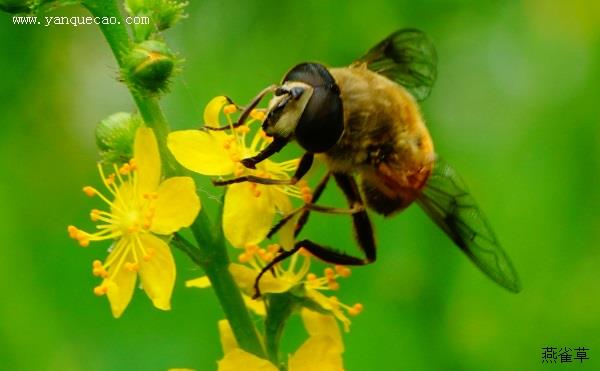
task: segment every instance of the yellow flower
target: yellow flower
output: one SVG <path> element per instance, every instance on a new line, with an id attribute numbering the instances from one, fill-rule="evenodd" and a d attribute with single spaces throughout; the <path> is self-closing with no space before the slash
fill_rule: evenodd
<path id="1" fill-rule="evenodd" d="M 282 264 L 274 265 L 272 273 L 268 272 L 263 275 L 259 282 L 259 287 L 262 294 L 277 293 L 284 293 L 292 290 L 298 295 L 303 295 L 323 310 L 330 313 L 342 323 L 345 330 L 349 331 L 350 321 L 346 314 L 354 316 L 360 313 L 364 307 L 359 303 L 350 306 L 342 303 L 334 296 L 326 296 L 322 291 L 335 291 L 339 289 L 338 278 L 347 278 L 351 272 L 349 268 L 340 265 L 325 268 L 323 276 L 319 277 L 313 273 L 309 274 L 311 255 L 302 249 L 290 258 L 286 269 Z M 271 244 L 266 250 L 255 245 L 249 245 L 238 257 L 239 261 L 245 264 L 231 263 L 229 269 L 244 295 L 245 302 L 249 308 L 259 315 L 265 315 L 264 301 L 250 299 L 254 293 L 254 284 L 257 276 L 264 266 L 273 259 L 280 246 L 276 244 Z M 185 282 L 187 287 L 205 288 L 211 285 L 206 276 Z M 298 287 L 302 290 L 294 290 Z"/>
<path id="2" fill-rule="evenodd" d="M 309 337 L 294 354 L 289 357 L 287 370 L 292 371 L 338 371 L 343 370 L 343 364 L 342 355 L 344 348 L 340 332 L 335 320 L 333 317 L 305 309 L 302 310 L 302 318 Z M 243 371 L 247 370 L 258 371 L 279 371 L 277 367 L 268 361 L 240 349 L 236 342 L 229 324 L 225 319 L 218 323 L 224 354 L 223 359 L 218 362 L 218 371 Z"/>
<path id="3" fill-rule="evenodd" d="M 151 129 L 142 127 L 137 130 L 134 143 L 134 159 L 119 168 L 114 164 L 114 173 L 106 177 L 102 165 L 98 165 L 101 178 L 110 196 L 106 196 L 93 187 L 87 186 L 82 190 L 89 196 L 97 196 L 110 207 L 109 211 L 92 210 L 90 214 L 92 221 L 99 222 L 96 233 L 89 233 L 72 226 L 67 227 L 70 236 L 78 241 L 81 246 L 88 246 L 91 241 L 114 240 L 107 258 L 103 264 L 100 260 L 93 261 L 93 274 L 103 278 L 102 284 L 94 288 L 95 295 L 107 294 L 114 317 L 119 318 L 131 300 L 138 274 L 141 280 L 141 285 L 156 307 L 163 310 L 170 310 L 170 301 L 176 275 L 174 261 L 168 244 L 161 238 L 155 235 L 168 236 L 193 222 L 200 209 L 200 201 L 196 193 L 194 181 L 189 177 L 173 177 L 161 181 L 161 166 L 156 137 Z"/>
<path id="4" fill-rule="evenodd" d="M 227 132 L 221 131 L 188 130 L 172 132 L 168 137 L 167 144 L 174 156 L 181 165 L 195 172 L 210 176 L 234 176 L 253 175 L 265 178 L 282 179 L 290 179 L 290 175 L 298 165 L 298 159 L 277 163 L 268 159 L 258 164 L 256 170 L 246 169 L 239 160 L 255 155 L 273 139 L 266 136 L 262 130 L 258 130 L 252 137 L 248 146 L 246 142 L 250 130 L 249 126 L 264 119 L 264 111 L 253 110 L 246 124 Z M 245 182 L 228 186 L 226 195 L 222 222 L 225 236 L 234 247 L 244 247 L 248 244 L 257 244 L 263 240 L 272 226 L 275 213 L 287 213 L 292 209 L 288 195 L 309 200 L 311 191 L 304 182 L 299 186 L 277 185 L 263 185 Z M 220 96 L 211 100 L 205 109 L 204 118 L 206 124 L 214 127 L 221 126 L 219 118 L 222 111 L 229 125 L 232 125 L 232 116 L 238 108 L 226 97 Z"/>

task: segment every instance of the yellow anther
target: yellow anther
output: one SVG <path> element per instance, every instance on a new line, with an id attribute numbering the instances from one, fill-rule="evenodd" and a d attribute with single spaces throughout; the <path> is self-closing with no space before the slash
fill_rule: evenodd
<path id="1" fill-rule="evenodd" d="M 307 186 L 302 186 L 300 190 L 301 193 L 310 194 L 312 193 L 310 188 Z"/>
<path id="2" fill-rule="evenodd" d="M 143 229 L 148 230 L 150 229 L 151 225 L 151 221 L 148 221 L 142 224 Z"/>
<path id="3" fill-rule="evenodd" d="M 229 104 L 225 106 L 224 105 L 223 112 L 225 114 L 231 114 L 237 111 L 237 106 L 236 108 L 235 104 Z"/>
<path id="4" fill-rule="evenodd" d="M 148 192 L 143 194 L 143 198 L 148 199 L 146 200 L 151 200 L 159 198 L 158 197 L 158 193 L 156 192 Z"/>
<path id="5" fill-rule="evenodd" d="M 301 188 L 308 187 L 308 185 L 306 181 L 302 179 L 303 180 L 298 181 L 297 186 Z"/>
<path id="6" fill-rule="evenodd" d="M 351 271 L 348 267 L 340 265 L 336 265 L 335 268 L 336 273 L 340 276 L 344 278 L 350 277 Z"/>
<path id="7" fill-rule="evenodd" d="M 306 203 L 311 203 L 312 199 L 312 195 L 310 194 L 302 194 L 301 199 L 302 197 L 302 200 Z"/>
<path id="8" fill-rule="evenodd" d="M 267 246 L 267 248 L 268 252 L 273 253 L 275 253 L 279 251 L 280 247 L 278 244 L 271 244 Z"/>
<path id="9" fill-rule="evenodd" d="M 335 275 L 335 273 L 333 269 L 329 267 L 328 267 L 324 269 L 324 273 L 327 278 L 329 279 L 333 279 Z"/>
<path id="10" fill-rule="evenodd" d="M 103 267 L 94 267 L 92 271 L 93 275 L 98 277 L 103 276 L 106 272 Z"/>
<path id="11" fill-rule="evenodd" d="M 250 114 L 250 116 L 254 119 L 261 121 L 263 121 L 265 118 L 265 113 L 262 111 L 258 111 L 260 110 L 253 109 Z"/>
<path id="12" fill-rule="evenodd" d="M 94 286 L 93 292 L 94 290 L 94 294 L 98 296 L 101 296 L 107 293 L 108 289 L 109 288 L 105 285 L 100 285 L 95 287 Z"/>
<path id="13" fill-rule="evenodd" d="M 132 171 L 137 169 L 137 164 L 135 160 L 135 159 L 132 158 L 129 162 L 130 167 Z"/>
<path id="14" fill-rule="evenodd" d="M 249 254 L 244 252 L 244 253 L 239 254 L 238 259 L 241 263 L 247 263 L 250 259 L 250 258 Z"/>
<path id="15" fill-rule="evenodd" d="M 67 229 L 70 238 L 76 239 L 79 231 L 75 226 L 71 225 L 69 225 Z"/>
<path id="16" fill-rule="evenodd" d="M 363 311 L 363 305 L 360 303 L 358 303 L 349 309 L 348 310 L 348 314 L 354 316 L 358 315 L 359 314 Z"/>
<path id="17" fill-rule="evenodd" d="M 274 258 L 274 254 L 269 252 L 265 254 L 264 253 L 263 259 L 268 262 L 272 260 Z"/>
<path id="18" fill-rule="evenodd" d="M 99 260 L 94 260 L 92 264 L 92 265 L 94 268 L 101 267 L 102 267 L 102 262 Z"/>
<path id="19" fill-rule="evenodd" d="M 318 278 L 317 277 L 314 273 L 308 273 L 306 277 L 307 280 L 310 281 L 314 281 Z"/>
<path id="20" fill-rule="evenodd" d="M 309 257 L 311 256 L 311 253 L 303 247 L 299 249 L 298 253 L 300 256 Z"/>
<path id="21" fill-rule="evenodd" d="M 260 190 L 256 190 L 254 193 L 254 197 L 259 198 L 261 196 L 261 192 Z"/>
<path id="22" fill-rule="evenodd" d="M 88 247 L 90 242 L 88 238 L 83 236 L 80 236 L 78 239 L 79 245 L 82 247 Z"/>
<path id="23" fill-rule="evenodd" d="M 143 254 L 142 259 L 146 262 L 147 262 L 153 257 L 149 254 Z"/>
<path id="24" fill-rule="evenodd" d="M 139 231 L 139 226 L 138 224 L 134 224 L 134 225 L 128 227 L 127 230 L 128 233 L 134 233 L 138 231 Z"/>
<path id="25" fill-rule="evenodd" d="M 234 153 L 230 155 L 230 158 L 232 162 L 239 162 L 241 160 L 241 156 L 237 153 Z"/>
<path id="26" fill-rule="evenodd" d="M 139 269 L 139 264 L 135 262 L 126 262 L 124 266 L 126 270 L 127 270 L 131 272 L 137 272 Z"/>
<path id="27" fill-rule="evenodd" d="M 249 243 L 248 242 L 245 246 L 246 251 L 249 252 L 254 252 L 258 250 L 259 249 L 258 245 Z"/>
<path id="28" fill-rule="evenodd" d="M 123 175 L 125 175 L 129 174 L 131 170 L 131 166 L 127 163 L 123 165 L 119 168 L 119 173 Z"/>
<path id="29" fill-rule="evenodd" d="M 260 248 L 256 251 L 257 253 L 261 258 L 265 256 L 266 252 L 266 250 L 262 248 Z"/>
<path id="30" fill-rule="evenodd" d="M 114 184 L 116 174 L 115 176 L 115 174 L 111 174 L 106 178 L 106 182 L 109 186 L 110 185 Z"/>
<path id="31" fill-rule="evenodd" d="M 94 196 L 97 192 L 96 189 L 90 186 L 85 186 L 84 188 L 83 186 L 83 191 L 86 195 L 90 197 Z"/>
<path id="32" fill-rule="evenodd" d="M 224 142 L 222 146 L 223 146 L 223 148 L 227 150 L 230 149 L 231 145 L 229 142 Z"/>
<path id="33" fill-rule="evenodd" d="M 251 129 L 247 126 L 243 125 L 236 128 L 236 132 L 240 133 L 241 134 L 245 134 L 249 132 L 250 130 Z"/>
<path id="34" fill-rule="evenodd" d="M 99 215 L 100 211 L 96 209 L 92 209 L 90 213 L 90 219 L 93 221 L 97 221 L 99 219 Z"/>
<path id="35" fill-rule="evenodd" d="M 330 280 L 328 280 L 328 288 L 331 290 L 338 290 L 340 286 L 338 282 L 334 279 Z"/>

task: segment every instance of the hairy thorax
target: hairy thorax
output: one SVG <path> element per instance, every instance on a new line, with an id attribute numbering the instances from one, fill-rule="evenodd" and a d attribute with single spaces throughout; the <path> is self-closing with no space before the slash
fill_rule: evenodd
<path id="1" fill-rule="evenodd" d="M 433 161 L 433 146 L 430 136 L 421 116 L 418 106 L 413 98 L 404 88 L 382 76 L 362 67 L 353 67 L 349 68 L 335 68 L 330 70 L 340 88 L 344 107 L 344 132 L 338 143 L 331 149 L 325 153 L 326 160 L 333 171 L 348 172 L 364 172 L 382 163 L 386 163 L 397 171 L 409 172 L 416 167 L 421 167 Z"/>

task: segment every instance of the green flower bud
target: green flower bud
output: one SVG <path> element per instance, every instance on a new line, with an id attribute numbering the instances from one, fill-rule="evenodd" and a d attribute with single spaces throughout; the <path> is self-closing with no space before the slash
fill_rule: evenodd
<path id="1" fill-rule="evenodd" d="M 171 27 L 181 19 L 186 17 L 185 8 L 188 3 L 183 1 L 171 0 L 163 0 L 159 1 L 160 5 L 155 10 L 155 21 L 158 30 L 162 31 L 167 29 Z"/>
<path id="2" fill-rule="evenodd" d="M 96 135 L 96 142 L 101 154 L 102 161 L 109 163 L 120 163 L 128 161 L 133 155 L 133 144 L 136 131 L 138 127 L 142 124 L 142 120 L 137 114 L 133 114 L 122 112 L 118 112 L 108 117 L 97 124 L 95 133 Z"/>
<path id="3" fill-rule="evenodd" d="M 132 87 L 155 93 L 159 91 L 164 91 L 168 88 L 169 79 L 175 67 L 175 57 L 167 47 L 165 43 L 154 40 L 147 40 L 135 46 L 130 52 L 126 59 L 124 74 L 125 80 L 132 84 Z"/>
<path id="4" fill-rule="evenodd" d="M 33 1 L 29 0 L 0 0 L 0 9 L 6 12 L 15 14 L 16 13 L 22 13 L 29 12 L 31 8 Z"/>
<path id="5" fill-rule="evenodd" d="M 153 31 L 162 31 L 171 27 L 181 19 L 186 17 L 185 8 L 188 4 L 186 1 L 176 0 L 125 0 L 125 7 L 128 13 L 133 16 L 139 16 L 141 15 L 150 16 L 153 24 Z M 140 28 L 138 24 L 134 28 Z M 138 34 L 141 32 L 135 32 Z"/>

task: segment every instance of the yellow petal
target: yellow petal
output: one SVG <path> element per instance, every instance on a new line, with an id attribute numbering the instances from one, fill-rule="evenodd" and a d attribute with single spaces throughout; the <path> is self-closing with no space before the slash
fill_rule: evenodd
<path id="1" fill-rule="evenodd" d="M 195 219 L 200 209 L 200 200 L 196 193 L 195 184 L 192 178 L 188 177 L 173 177 L 167 179 L 160 184 L 157 191 L 158 197 L 155 202 L 155 212 L 151 226 L 151 231 L 155 233 L 167 235 L 178 231 L 180 228 L 190 226 Z"/>
<path id="2" fill-rule="evenodd" d="M 170 310 L 170 300 L 175 281 L 176 272 L 175 271 L 175 264 L 169 246 L 162 240 L 148 233 L 139 235 L 141 243 L 145 250 L 149 253 L 150 257 L 148 260 L 141 260 L 139 274 L 140 274 L 142 286 L 148 296 L 152 301 L 155 307 L 162 310 Z"/>
<path id="3" fill-rule="evenodd" d="M 124 268 L 124 264 L 118 264 L 119 258 L 117 258 L 114 264 L 110 266 L 108 271 L 109 275 L 102 283 L 108 287 L 107 295 L 111 308 L 112 313 L 115 318 L 119 318 L 127 307 L 133 295 L 137 274 L 134 272 Z M 130 242 L 126 239 L 120 239 L 114 246 L 106 261 L 113 260 L 114 255 L 127 254 L 123 258 L 125 262 L 134 262 L 130 253 L 124 251 L 128 248 L 127 244 Z M 118 267 L 118 271 L 115 271 Z"/>
<path id="4" fill-rule="evenodd" d="M 256 185 L 249 183 L 240 183 L 229 186 L 224 201 L 225 202 L 223 216 L 223 228 L 225 236 L 234 247 L 244 247 L 248 244 L 257 244 L 264 240 L 272 225 L 276 209 L 270 192 L 266 188 L 269 186 Z M 259 196 L 256 196 L 257 192 L 261 192 Z"/>
<path id="5" fill-rule="evenodd" d="M 263 300 L 257 300 L 253 299 L 248 295 L 242 295 L 242 297 L 247 308 L 253 311 L 255 314 L 263 317 L 266 316 L 266 309 L 265 304 Z"/>
<path id="6" fill-rule="evenodd" d="M 284 250 L 289 251 L 294 247 L 295 243 L 295 235 L 296 225 L 302 213 L 300 211 L 289 220 L 286 223 L 277 233 L 278 237 L 278 241 L 280 245 Z"/>
<path id="7" fill-rule="evenodd" d="M 304 325 L 310 337 L 323 335 L 324 336 L 330 336 L 337 345 L 340 352 L 343 352 L 344 348 L 340 330 L 335 318 L 330 315 L 326 315 L 304 308 L 303 307 L 301 314 Z"/>
<path id="8" fill-rule="evenodd" d="M 296 225 L 301 213 L 298 213 L 281 228 L 277 234 L 279 243 L 284 250 L 290 250 L 294 247 L 295 239 L 294 234 Z M 292 205 L 288 196 L 276 187 L 264 187 L 263 189 L 267 190 L 274 206 L 275 206 L 276 211 L 282 215 L 286 215 L 292 211 Z"/>
<path id="9" fill-rule="evenodd" d="M 243 292 L 250 296 L 254 296 L 254 285 L 258 272 L 258 271 L 245 265 L 234 263 L 230 263 L 229 270 L 237 284 Z M 260 278 L 259 287 L 262 293 L 280 293 L 288 291 L 296 282 L 289 280 L 289 275 L 280 275 L 275 277 L 270 273 L 266 273 Z"/>
<path id="10" fill-rule="evenodd" d="M 343 361 L 341 356 L 341 352 L 333 339 L 330 336 L 322 335 L 310 337 L 307 341 L 305 341 L 295 354 L 289 358 L 288 367 L 288 371 L 338 371 L 343 370 Z"/>
<path id="11" fill-rule="evenodd" d="M 214 176 L 227 175 L 233 173 L 235 164 L 231 157 L 230 152 L 225 148 L 227 139 L 231 136 L 219 131 L 185 130 L 172 132 L 168 135 L 167 144 L 169 149 L 180 164 L 190 170 L 205 175 Z"/>
<path id="12" fill-rule="evenodd" d="M 226 354 L 239 347 L 236 340 L 229 323 L 226 319 L 218 321 L 218 326 L 221 344 L 222 345 L 223 353 Z"/>
<path id="13" fill-rule="evenodd" d="M 231 103 L 227 97 L 223 96 L 217 96 L 210 101 L 205 108 L 204 113 L 204 121 L 206 125 L 210 126 L 217 127 L 221 126 L 219 118 L 219 115 L 224 106 Z"/>
<path id="14" fill-rule="evenodd" d="M 203 276 L 198 278 L 186 281 L 185 284 L 186 287 L 188 287 L 207 288 L 211 286 L 210 280 L 207 276 Z"/>
<path id="15" fill-rule="evenodd" d="M 288 196 L 277 188 L 272 186 L 270 187 L 267 186 L 263 188 L 269 191 L 269 196 L 272 200 L 272 202 L 276 210 L 283 214 L 289 213 L 292 209 L 292 205 L 290 200 Z"/>
<path id="16" fill-rule="evenodd" d="M 138 191 L 142 194 L 155 191 L 159 183 L 161 171 L 161 164 L 157 141 L 152 129 L 145 127 L 141 127 L 137 129 L 134 146 L 134 157 L 137 168 L 137 173 Z"/>
<path id="17" fill-rule="evenodd" d="M 246 352 L 238 348 L 237 348 L 226 354 L 222 360 L 218 361 L 218 371 L 279 371 L 279 369 L 266 360 Z"/>

